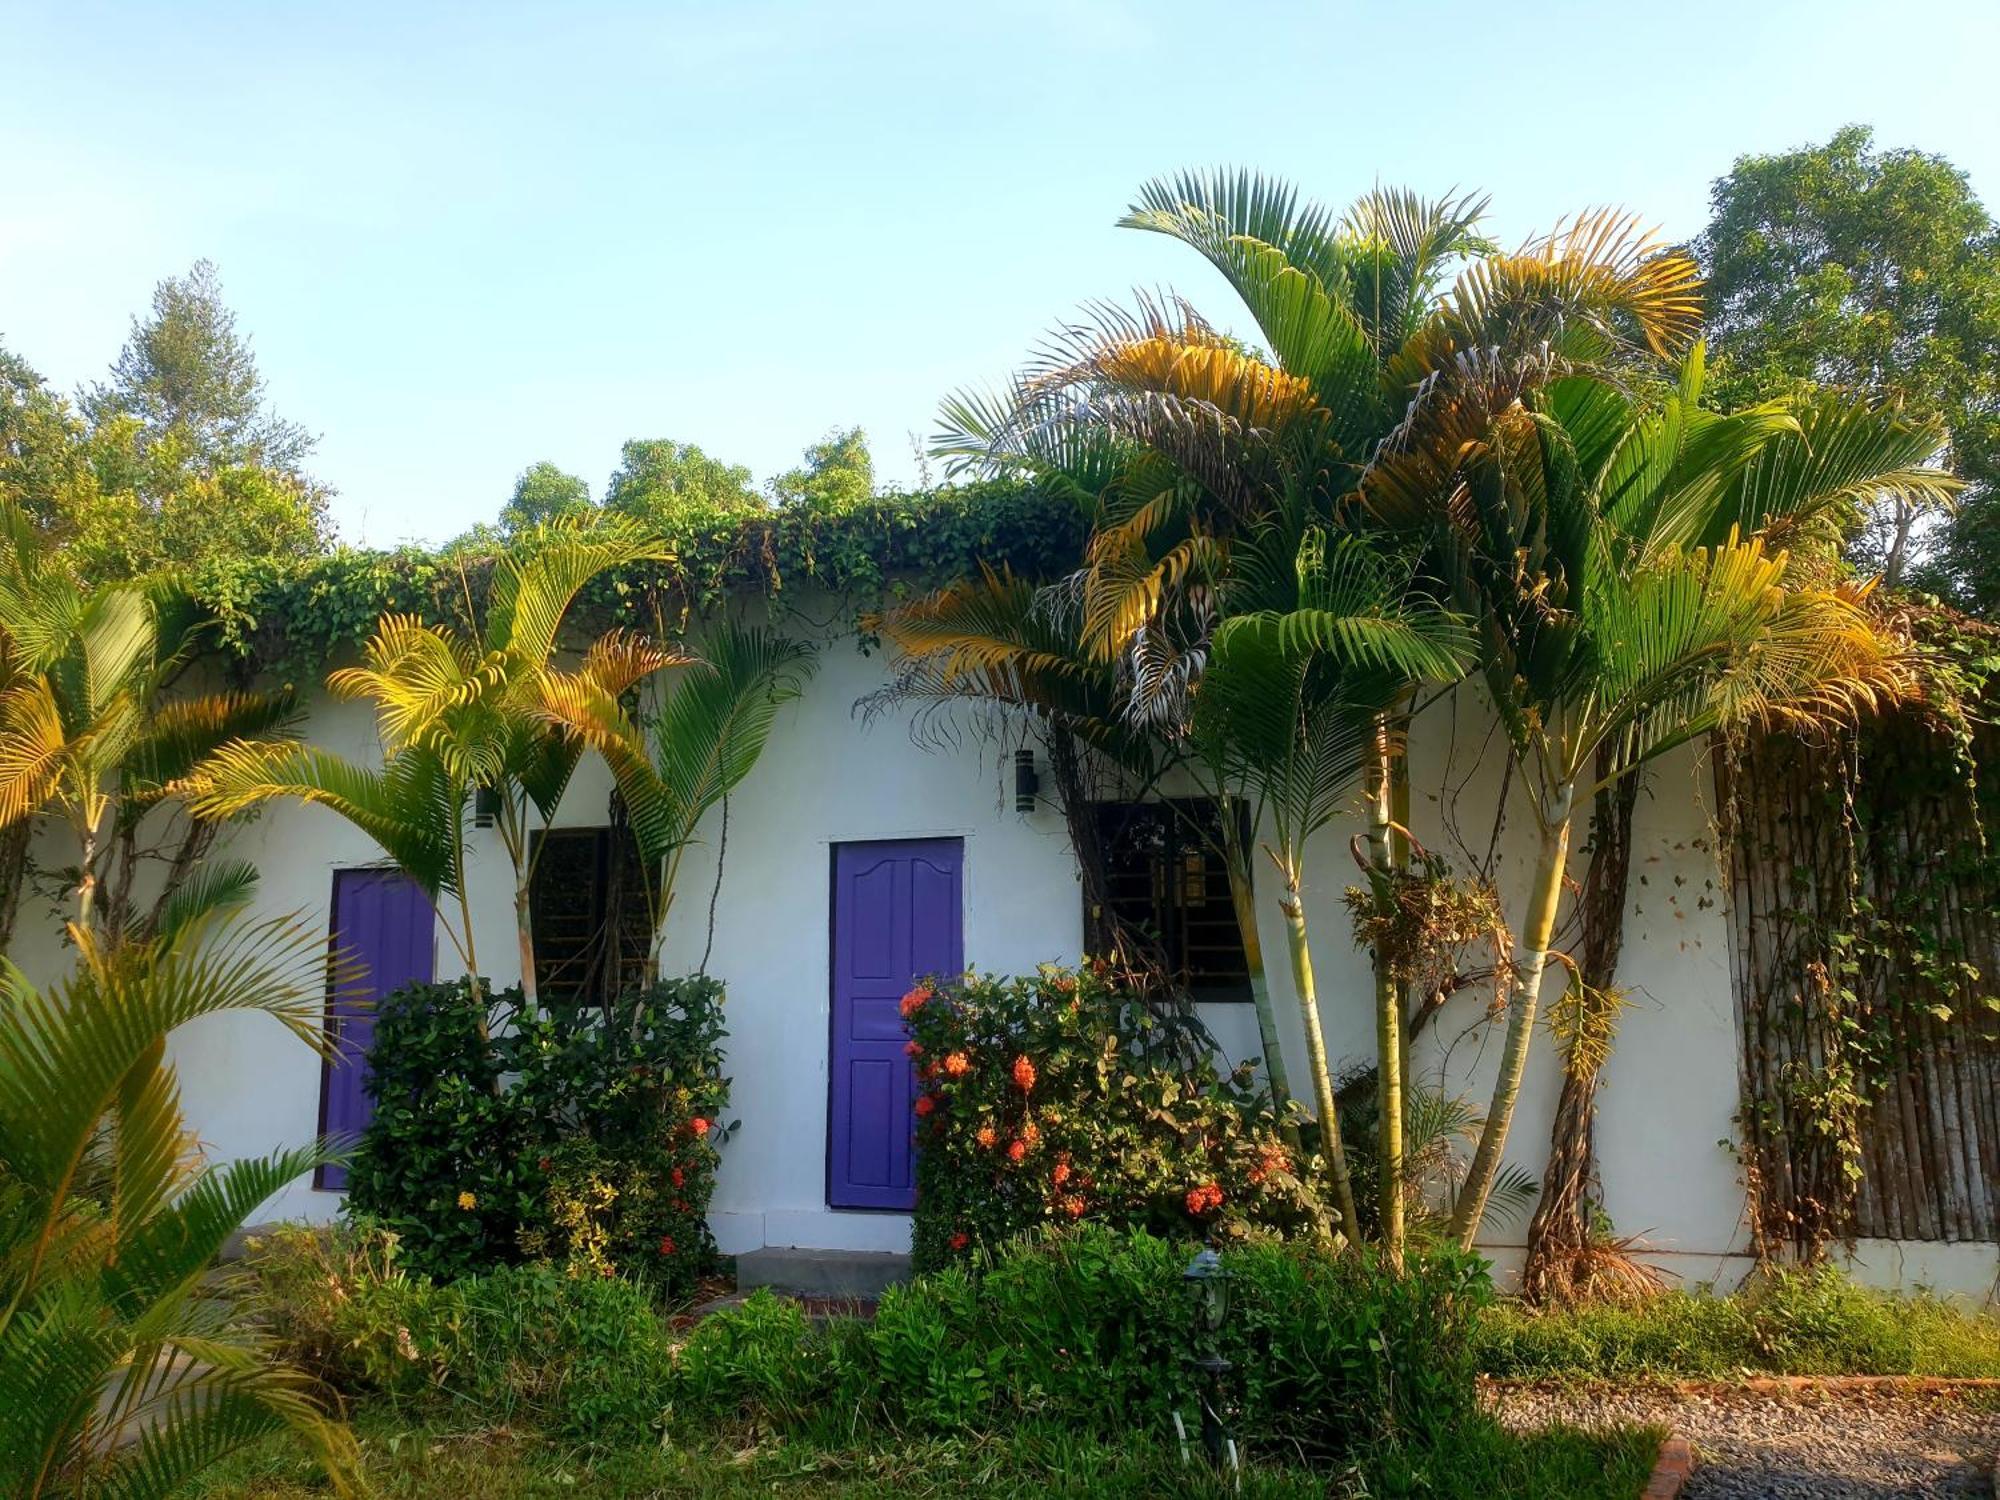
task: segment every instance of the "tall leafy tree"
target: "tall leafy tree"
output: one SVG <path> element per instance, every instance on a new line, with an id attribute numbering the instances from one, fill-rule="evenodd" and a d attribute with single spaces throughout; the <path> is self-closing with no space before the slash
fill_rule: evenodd
<path id="1" fill-rule="evenodd" d="M 626 441 L 622 448 L 620 462 L 605 489 L 604 509 L 668 533 L 692 520 L 701 521 L 763 509 L 763 501 L 752 485 L 750 469 L 713 458 L 696 445 L 668 439 Z"/>
<path id="2" fill-rule="evenodd" d="M 573 521 L 588 515 L 592 502 L 587 482 L 547 461 L 540 461 L 523 471 L 500 515 L 500 526 L 503 533 L 512 537 L 554 522 Z"/>
<path id="3" fill-rule="evenodd" d="M 1874 506 L 1861 543 L 1865 561 L 1894 585 L 1917 562 L 1916 576 L 1984 610 L 2000 605 L 2000 320 L 2000 231 L 1962 172 L 1941 156 L 1905 149 L 1879 149 L 1866 127 L 1849 126 L 1821 145 L 1739 159 L 1711 191 L 1711 220 L 1694 245 L 1708 278 L 1711 341 L 1717 356 L 1716 398 L 1735 406 L 1823 383 L 1902 403 L 1911 418 L 1943 424 L 1945 461 L 1969 486 L 1957 515 L 1946 521 L 1926 556 L 1913 557 L 1926 497 L 1889 491 Z"/>
<path id="4" fill-rule="evenodd" d="M 859 427 L 835 431 L 805 449 L 803 465 L 777 477 L 771 484 L 772 497 L 778 504 L 806 507 L 832 515 L 848 511 L 872 498 L 875 487 L 873 463 L 864 432 Z"/>

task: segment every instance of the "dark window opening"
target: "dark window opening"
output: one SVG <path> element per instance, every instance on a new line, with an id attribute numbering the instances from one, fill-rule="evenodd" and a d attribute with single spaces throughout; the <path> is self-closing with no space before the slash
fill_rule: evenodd
<path id="1" fill-rule="evenodd" d="M 531 915 L 539 997 L 544 1003 L 603 1004 L 643 984 L 651 934 L 643 871 L 635 844 L 625 827 L 547 829 L 536 836 L 538 854 L 531 887 Z"/>
<path id="2" fill-rule="evenodd" d="M 1109 904 L 1118 919 L 1158 940 L 1173 979 L 1194 1001 L 1239 1002 L 1251 999 L 1247 961 L 1231 897 L 1221 838 L 1221 813 L 1212 798 L 1097 803 L 1094 809 L 1106 864 Z"/>

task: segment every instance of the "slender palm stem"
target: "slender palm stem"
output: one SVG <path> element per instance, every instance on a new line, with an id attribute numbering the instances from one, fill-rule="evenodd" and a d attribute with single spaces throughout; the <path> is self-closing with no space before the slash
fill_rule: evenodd
<path id="1" fill-rule="evenodd" d="M 1386 945 L 1379 940 L 1374 946 L 1373 961 L 1378 1091 L 1378 1213 L 1383 1250 L 1391 1268 L 1401 1270 L 1404 1246 L 1404 1114 L 1402 996 Z M 1395 833 L 1393 744 L 1387 715 L 1377 719 L 1375 738 L 1375 764 L 1372 769 L 1368 839 L 1371 855 L 1370 881 L 1378 905 L 1392 901 L 1399 837 Z"/>
<path id="2" fill-rule="evenodd" d="M 1233 818 L 1233 808 L 1223 803 L 1224 860 L 1228 873 L 1231 902 L 1238 928 L 1262 1048 L 1266 1080 L 1283 1139 L 1295 1149 L 1298 1144 L 1297 1125 L 1290 1112 L 1291 1090 L 1257 927 L 1254 890 L 1247 849 Z"/>
<path id="3" fill-rule="evenodd" d="M 1522 926 L 1517 938 L 1510 987 L 1508 1027 L 1493 1095 L 1475 1152 L 1455 1208 L 1451 1231 L 1462 1249 L 1470 1249 L 1479 1231 L 1488 1198 L 1499 1171 L 1502 1154 L 1524 1073 L 1566 867 L 1575 784 L 1566 780 L 1558 783 L 1541 809 L 1539 850 Z"/>
<path id="4" fill-rule="evenodd" d="M 1298 864 L 1295 857 L 1282 861 L 1286 884 L 1279 903 L 1285 917 L 1294 984 L 1303 1022 L 1308 1064 L 1320 1122 L 1322 1147 L 1341 1227 L 1351 1245 L 1360 1245 L 1360 1226 L 1349 1169 L 1342 1141 L 1317 996 L 1305 914 L 1297 876 Z"/>

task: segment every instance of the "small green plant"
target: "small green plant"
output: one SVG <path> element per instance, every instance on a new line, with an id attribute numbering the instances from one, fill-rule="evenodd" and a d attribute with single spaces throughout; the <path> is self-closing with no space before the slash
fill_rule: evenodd
<path id="1" fill-rule="evenodd" d="M 917 1435 L 986 1432 L 1054 1424 L 1079 1435 L 1166 1434 L 1172 1410 L 1192 1411 L 1193 1310 L 1182 1278 L 1190 1251 L 1185 1241 L 1086 1225 L 1039 1233 L 889 1291 L 871 1322 L 824 1333 L 809 1331 L 799 1311 L 763 1297 L 702 1322 L 676 1367 L 675 1423 L 748 1419 L 794 1429 L 825 1408 Z M 1404 1275 L 1393 1275 L 1374 1255 L 1336 1255 L 1308 1244 L 1253 1238 L 1223 1251 L 1235 1291 L 1220 1350 L 1232 1362 L 1239 1430 L 1256 1446 L 1339 1459 L 1434 1441 L 1475 1415 L 1472 1329 L 1489 1292 L 1482 1264 L 1457 1254 L 1411 1257 Z"/>
<path id="2" fill-rule="evenodd" d="M 576 1442 L 609 1443 L 643 1440 L 658 1427 L 666 1404 L 672 1357 L 668 1336 L 645 1287 L 616 1276 L 584 1277 L 547 1265 L 517 1266 L 443 1283 L 403 1271 L 394 1235 L 366 1225 L 324 1229 L 290 1226 L 252 1240 L 244 1264 L 252 1307 L 277 1346 L 340 1395 L 396 1407 L 417 1416 L 437 1415 L 489 1425 L 525 1423 Z"/>
<path id="3" fill-rule="evenodd" d="M 1247 1069 L 1222 1077 L 1207 1060 L 1190 1065 L 1172 1021 L 1098 971 L 1046 967 L 1030 978 L 973 978 L 942 991 L 923 983 L 904 997 L 903 1009 L 923 1090 L 916 1105 L 920 1142 L 913 1258 L 920 1271 L 966 1261 L 974 1251 L 1037 1228 L 1081 1221 L 1189 1238 L 1241 1235 L 1254 1227 L 1304 1234 L 1320 1230 L 1324 1213 Z"/>
<path id="4" fill-rule="evenodd" d="M 1504 1376 L 1610 1378 L 1646 1375 L 1717 1377 L 1748 1371 L 1803 1375 L 1861 1374 L 2000 1377 L 2000 1321 L 1926 1294 L 1902 1297 L 1862 1288 L 1833 1267 L 1771 1273 L 1730 1297 L 1704 1291 L 1663 1293 L 1637 1304 L 1554 1307 L 1535 1313 L 1510 1302 L 1496 1307 L 1480 1322 L 1476 1356 L 1485 1372 Z"/>

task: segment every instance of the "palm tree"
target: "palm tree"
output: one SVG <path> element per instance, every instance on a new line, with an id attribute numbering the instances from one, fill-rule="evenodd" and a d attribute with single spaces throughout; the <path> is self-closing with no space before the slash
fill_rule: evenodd
<path id="1" fill-rule="evenodd" d="M 1341 1136 L 1320 1014 L 1303 896 L 1307 842 L 1339 814 L 1379 744 L 1385 713 L 1415 682 L 1456 680 L 1470 652 L 1470 635 L 1454 617 L 1421 604 L 1390 562 L 1353 534 L 1331 542 L 1321 532 L 1307 534 L 1296 568 L 1297 595 L 1290 608 L 1235 615 L 1218 626 L 1194 702 L 1190 738 L 1221 784 L 1246 800 L 1255 826 L 1270 829 L 1267 850 L 1278 872 L 1294 989 L 1306 1039 L 1308 1064 L 1333 1197 L 1350 1243 L 1360 1243 L 1361 1225 Z M 1384 1091 L 1378 1139 L 1382 1184 L 1381 1223 L 1392 1262 L 1401 1256 L 1403 1102 L 1398 1081 Z M 1400 1033 L 1392 1029 L 1378 1036 L 1384 1077 L 1399 1080 Z M 1393 998 L 1385 1013 L 1400 1018 Z"/>
<path id="2" fill-rule="evenodd" d="M 1797 415 L 1775 405 L 1722 416 L 1699 409 L 1702 361 L 1698 346 L 1684 365 L 1678 389 L 1657 403 L 1603 382 L 1563 379 L 1500 405 L 1453 395 L 1438 402 L 1451 445 L 1391 443 L 1363 481 L 1363 499 L 1381 523 L 1426 537 L 1453 605 L 1478 621 L 1484 680 L 1511 738 L 1537 828 L 1538 854 L 1514 943 L 1506 1038 L 1493 1096 L 1453 1219 L 1453 1234 L 1468 1248 L 1478 1232 L 1517 1100 L 1562 889 L 1574 807 L 1669 750 L 1717 731 L 1776 721 L 1813 730 L 1907 686 L 1896 648 L 1872 625 L 1865 590 L 1837 582 L 1772 543 L 1809 532 L 1873 487 L 1948 490 L 1949 478 L 1923 464 L 1938 438 L 1888 412 L 1830 402 Z"/>
<path id="3" fill-rule="evenodd" d="M 1195 1019 L 1174 986 L 1165 951 L 1155 936 L 1123 918 L 1112 903 L 1104 845 L 1092 794 L 1099 777 L 1109 774 L 1125 793 L 1150 789 L 1186 761 L 1173 744 L 1121 715 L 1113 667 L 1083 650 L 1076 635 L 1035 585 L 1005 569 L 981 571 L 865 621 L 903 653 L 889 684 L 861 701 L 869 720 L 893 709 L 913 709 L 912 735 L 926 742 L 953 742 L 968 712 L 995 737 L 1009 738 L 1025 729 L 1042 742 L 1079 871 L 1085 916 L 1084 952 L 1117 963 L 1147 994 L 1176 1007 L 1181 1021 Z M 1287 1113 L 1289 1091 L 1281 1056 L 1268 1069 L 1269 1088 L 1281 1129 L 1296 1146 L 1296 1126 Z M 1245 946 L 1246 968 L 1261 1025 L 1268 1019 L 1269 999 L 1255 932 Z M 1213 1044 L 1187 1025 L 1173 1030 L 1206 1056 Z M 1189 820 L 1197 837 L 1212 837 L 1205 824 Z"/>
<path id="4" fill-rule="evenodd" d="M 183 889 L 169 905 L 158 938 L 113 946 L 79 923 L 70 926 L 79 960 L 71 976 L 44 992 L 0 959 L 0 1390 L 0 1491 L 29 1500 L 61 1491 L 164 1498 L 216 1460 L 267 1433 L 288 1429 L 307 1443 L 342 1494 L 358 1488 L 357 1453 L 347 1430 L 327 1419 L 309 1393 L 308 1377 L 277 1362 L 268 1340 L 202 1283 L 217 1252 L 258 1204 L 326 1159 L 318 1147 L 215 1167 L 191 1156 L 167 1045 L 171 1032 L 202 1016 L 245 1010 L 273 1016 L 309 1046 L 325 1050 L 319 1019 L 327 973 L 323 940 L 281 921 L 208 942 L 214 906 Z"/>
<path id="5" fill-rule="evenodd" d="M 567 788 L 585 745 L 545 711 L 551 697 L 585 692 L 612 706 L 652 673 L 683 662 L 680 656 L 621 629 L 596 640 L 573 671 L 552 666 L 565 618 L 584 586 L 606 569 L 671 557 L 662 542 L 627 522 L 614 519 L 545 526 L 497 559 L 483 610 L 452 627 L 407 616 L 383 616 L 358 665 L 329 674 L 329 692 L 374 704 L 384 752 L 382 769 L 363 768 L 317 746 L 234 744 L 211 756 L 188 780 L 193 808 L 210 817 L 228 816 L 268 800 L 287 797 L 327 806 L 369 834 L 438 907 L 449 896 L 458 906 L 458 930 L 443 924 L 475 984 L 480 975 L 466 882 L 467 821 L 477 794 L 486 793 L 511 867 L 523 994 L 531 1014 L 537 997 L 530 893 L 538 850 L 530 812 L 547 827 Z"/>
<path id="6" fill-rule="evenodd" d="M 1096 513 L 1085 568 L 1065 589 L 1086 649 L 1117 666 L 1127 715 L 1182 734 L 1220 621 L 1272 606 L 1260 593 L 1291 564 L 1314 528 L 1351 529 L 1363 475 L 1385 444 L 1447 443 L 1452 400 L 1473 396 L 1498 405 L 1572 374 L 1613 371 L 1671 344 L 1695 318 L 1693 263 L 1658 251 L 1626 216 L 1590 214 L 1512 254 L 1497 254 L 1477 230 L 1482 203 L 1378 190 L 1339 215 L 1299 198 L 1291 187 L 1247 172 L 1215 172 L 1149 182 L 1122 222 L 1183 240 L 1220 270 L 1252 318 L 1265 350 L 1253 350 L 1205 320 L 1186 301 L 1141 298 L 1135 311 L 1100 307 L 1058 332 L 1001 397 L 962 396 L 947 405 L 938 450 L 962 464 L 1030 472 L 1088 499 Z M 1408 692 L 1387 699 L 1368 750 L 1375 758 L 1372 845 L 1381 861 L 1408 856 L 1392 822 Z M 1397 1108 L 1399 1061 L 1383 1057 L 1383 1108 Z M 1402 1018 L 1378 995 L 1381 1036 L 1401 1035 Z M 1230 865 L 1247 896 L 1250 874 L 1246 851 Z"/>
<path id="7" fill-rule="evenodd" d="M 754 766 L 768 740 L 779 708 L 798 697 L 815 669 L 813 647 L 771 630 L 722 620 L 705 635 L 697 652 L 675 658 L 683 668 L 642 723 L 625 713 L 614 685 L 584 672 L 553 678 L 545 686 L 540 709 L 547 724 L 570 742 L 598 751 L 610 767 L 644 868 L 652 936 L 647 969 L 655 976 L 682 860 L 705 816 L 725 802 Z"/>
<path id="8" fill-rule="evenodd" d="M 33 530 L 13 507 L 0 504 L 0 830 L 20 830 L 9 860 L 24 856 L 27 832 L 38 815 L 55 814 L 67 824 L 77 847 L 76 920 L 116 940 L 135 916 L 140 826 L 194 764 L 224 743 L 279 731 L 295 714 L 290 693 L 226 692 L 169 695 L 201 642 L 203 621 L 174 578 L 86 589 L 54 562 L 41 556 Z M 149 921 L 207 851 L 209 830 L 193 826 L 182 831 Z M 20 871 L 11 868 L 5 926 L 10 930 Z"/>

